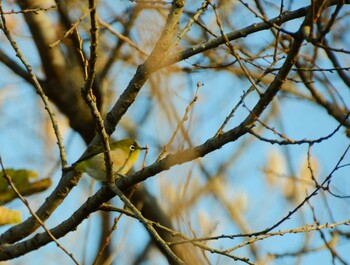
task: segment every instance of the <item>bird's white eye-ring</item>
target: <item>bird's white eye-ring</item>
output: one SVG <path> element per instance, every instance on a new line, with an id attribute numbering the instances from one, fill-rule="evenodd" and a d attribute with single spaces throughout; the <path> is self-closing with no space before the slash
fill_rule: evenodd
<path id="1" fill-rule="evenodd" d="M 131 151 L 135 151 L 136 149 L 137 148 L 133 145 L 131 145 L 130 148 Z"/>

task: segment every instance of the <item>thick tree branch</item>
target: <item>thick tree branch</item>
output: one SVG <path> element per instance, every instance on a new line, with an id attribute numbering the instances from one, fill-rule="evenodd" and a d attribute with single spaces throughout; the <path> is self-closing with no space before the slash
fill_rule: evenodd
<path id="1" fill-rule="evenodd" d="M 0 49 L 0 61 L 5 65 L 17 75 L 27 82 L 31 84 L 33 84 L 32 80 L 30 76 L 26 70 L 22 67 L 19 64 Z M 39 81 L 39 83 L 42 83 L 42 81 Z"/>

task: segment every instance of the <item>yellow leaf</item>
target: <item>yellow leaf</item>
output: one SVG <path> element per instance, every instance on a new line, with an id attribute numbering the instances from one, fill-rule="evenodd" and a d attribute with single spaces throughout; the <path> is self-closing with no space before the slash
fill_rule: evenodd
<path id="1" fill-rule="evenodd" d="M 21 213 L 18 211 L 11 210 L 7 208 L 3 207 L 0 206 L 0 226 L 8 224 L 13 224 L 20 223 L 21 221 Z"/>
<path id="2" fill-rule="evenodd" d="M 285 175 L 286 173 L 286 162 L 282 154 L 275 150 L 271 150 L 268 154 L 267 161 L 265 166 L 263 169 L 266 179 L 267 182 L 270 186 L 275 185 L 279 178 L 280 177 Z"/>

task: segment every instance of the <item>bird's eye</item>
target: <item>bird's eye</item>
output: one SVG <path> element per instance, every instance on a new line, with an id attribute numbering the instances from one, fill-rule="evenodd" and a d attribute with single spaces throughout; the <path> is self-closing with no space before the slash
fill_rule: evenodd
<path id="1" fill-rule="evenodd" d="M 135 151 L 136 147 L 133 145 L 131 145 L 130 148 L 131 151 Z"/>

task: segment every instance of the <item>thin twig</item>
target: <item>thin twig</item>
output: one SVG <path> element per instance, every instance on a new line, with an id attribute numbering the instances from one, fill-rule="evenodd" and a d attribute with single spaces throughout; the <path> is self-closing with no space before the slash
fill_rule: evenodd
<path id="1" fill-rule="evenodd" d="M 178 124 L 171 137 L 167 144 L 165 145 L 164 146 L 161 152 L 156 161 L 158 161 L 163 158 L 164 155 L 173 142 L 178 132 L 183 126 L 184 122 L 188 119 L 188 114 L 190 110 L 191 110 L 198 98 L 198 96 L 199 88 L 204 85 L 200 82 L 198 82 L 196 92 L 194 97 L 187 107 L 186 106 L 185 112 L 182 118 Z"/>
<path id="2" fill-rule="evenodd" d="M 242 237 L 252 238 L 246 241 L 231 248 L 224 250 L 227 252 L 231 252 L 250 244 L 263 240 L 267 238 L 272 237 L 282 236 L 290 234 L 306 233 L 316 231 L 327 229 L 332 229 L 339 226 L 350 226 L 350 219 L 345 221 L 328 224 L 328 223 L 320 225 L 318 224 L 307 224 L 301 227 L 290 229 L 274 232 L 270 232 L 262 235 L 254 236 L 252 235 L 250 236 L 246 234 L 242 235 Z M 233 239 L 241 236 L 239 235 L 223 235 L 207 237 L 195 238 L 171 243 L 171 245 L 176 245 L 180 244 L 193 243 L 197 242 L 210 241 L 222 239 Z"/>
<path id="3" fill-rule="evenodd" d="M 25 9 L 17 11 L 13 10 L 12 10 L 8 12 L 3 12 L 3 14 L 8 15 L 16 14 L 20 14 L 31 13 L 32 12 L 36 14 L 37 13 L 41 11 L 48 11 L 53 9 L 57 9 L 57 5 L 51 5 L 53 6 L 46 7 L 30 8 Z"/>
<path id="4" fill-rule="evenodd" d="M 89 9 L 82 15 L 80 17 L 76 22 L 72 24 L 71 28 L 70 28 L 67 30 L 62 38 L 50 44 L 49 45 L 50 48 L 54 48 L 56 46 L 73 33 L 74 31 L 78 26 L 91 12 L 91 10 Z"/>
<path id="5" fill-rule="evenodd" d="M 222 134 L 224 129 L 230 120 L 230 119 L 234 117 L 234 115 L 238 109 L 244 102 L 245 98 L 254 90 L 254 86 L 252 84 L 247 91 L 243 92 L 243 94 L 238 102 L 231 111 L 217 131 L 214 137 L 218 137 Z M 267 74 L 269 71 L 270 67 L 271 67 L 276 63 L 274 60 L 274 63 L 264 71 L 264 72 L 260 77 L 259 76 L 255 82 L 255 85 L 258 85 L 263 79 Z"/>
<path id="6" fill-rule="evenodd" d="M 109 244 L 111 240 L 111 237 L 113 233 L 117 228 L 118 223 L 121 217 L 122 217 L 122 213 L 120 213 L 119 216 L 115 217 L 114 220 L 113 224 L 112 226 L 108 232 L 108 234 L 104 240 L 104 244 L 101 247 L 92 264 L 94 264 L 92 265 L 98 264 L 99 260 L 102 256 L 104 251 Z"/>
<path id="7" fill-rule="evenodd" d="M 177 36 L 177 37 L 172 46 L 176 46 L 181 40 L 185 35 L 191 28 L 193 24 L 193 23 L 198 22 L 200 16 L 206 11 L 208 6 L 210 2 L 210 0 L 204 0 L 202 3 L 201 7 L 199 8 L 193 17 L 194 18 L 190 18 L 189 21 L 182 31 Z"/>
<path id="8" fill-rule="evenodd" d="M 299 140 L 295 140 L 288 137 L 277 131 L 276 129 L 272 128 L 263 122 L 258 119 L 258 122 L 266 128 L 285 140 L 282 141 L 274 139 L 270 139 L 263 137 L 255 132 L 252 128 L 249 132 L 249 133 L 256 137 L 259 140 L 273 144 L 284 145 L 296 145 L 307 144 L 311 145 L 316 143 L 320 143 L 331 138 L 332 136 L 340 130 L 348 118 L 350 114 L 350 111 L 345 118 L 344 121 L 339 124 L 338 125 L 332 132 L 325 136 L 315 139 L 311 140 L 305 139 Z"/>
<path id="9" fill-rule="evenodd" d="M 101 19 L 99 17 L 98 21 L 100 25 L 104 27 L 110 32 L 118 38 L 123 41 L 129 44 L 129 46 L 137 50 L 141 55 L 148 56 L 148 54 L 146 51 L 139 47 L 129 38 L 118 32 L 112 28 L 112 26 Z"/>
<path id="10" fill-rule="evenodd" d="M 319 233 L 321 238 L 324 243 L 326 248 L 328 249 L 332 256 L 333 264 L 335 264 L 335 259 L 337 258 L 342 264 L 347 265 L 349 264 L 338 254 L 330 243 L 331 242 L 328 242 L 324 233 L 321 229 L 316 229 Z M 316 214 L 314 208 L 311 204 L 309 200 L 308 203 L 308 204 L 311 210 L 314 221 L 317 226 L 319 226 L 319 222 L 316 216 Z"/>
<path id="11" fill-rule="evenodd" d="M 252 86 L 257 92 L 260 96 L 262 94 L 257 86 L 257 83 L 250 74 L 249 72 L 243 63 L 240 57 L 240 56 L 233 45 L 229 40 L 227 36 L 224 31 L 221 20 L 218 14 L 217 13 L 217 9 L 216 5 L 212 5 L 214 10 L 214 13 L 216 18 L 216 22 L 220 30 L 221 35 L 225 40 L 226 43 L 225 44 L 229 49 L 230 53 L 235 57 L 239 64 L 243 72 L 249 81 L 252 85 Z"/>

